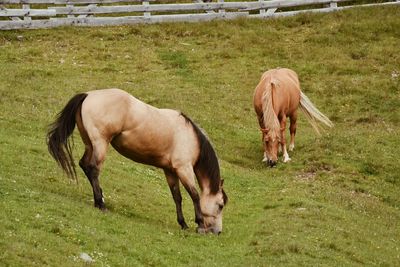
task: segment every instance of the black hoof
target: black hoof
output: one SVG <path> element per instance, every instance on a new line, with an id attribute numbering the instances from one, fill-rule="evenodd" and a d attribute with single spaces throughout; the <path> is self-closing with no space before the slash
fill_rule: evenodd
<path id="1" fill-rule="evenodd" d="M 95 203 L 95 207 L 99 209 L 104 212 L 107 211 L 107 208 L 106 208 L 104 203 L 103 202 L 101 203 Z"/>

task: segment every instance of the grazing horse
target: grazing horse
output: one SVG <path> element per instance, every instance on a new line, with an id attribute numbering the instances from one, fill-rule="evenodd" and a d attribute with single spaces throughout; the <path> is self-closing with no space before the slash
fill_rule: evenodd
<path id="1" fill-rule="evenodd" d="M 77 124 L 86 151 L 79 162 L 93 189 L 95 207 L 105 211 L 104 199 L 99 182 L 99 176 L 105 157 L 107 149 L 110 143 L 122 155 L 136 162 L 154 166 L 163 169 L 176 206 L 177 219 L 182 229 L 188 228 L 184 218 L 181 205 L 182 199 L 179 180 L 184 186 L 193 201 L 195 213 L 195 221 L 198 225 L 197 232 L 202 233 L 212 232 L 218 235 L 222 230 L 222 210 L 227 201 L 227 197 L 223 189 L 223 181 L 220 177 L 220 171 L 217 157 L 211 144 L 200 128 L 189 118 L 178 111 L 167 109 L 159 109 L 142 102 L 126 92 L 119 89 L 105 89 L 78 94 L 71 98 L 59 115 L 55 122 L 50 125 L 47 137 L 47 143 L 49 151 L 68 176 L 76 178 L 76 173 L 69 138 Z M 201 195 L 195 188 L 195 176 L 201 190 Z"/>
<path id="2" fill-rule="evenodd" d="M 330 127 L 334 124 L 315 107 L 305 94 L 301 90 L 297 74 L 292 70 L 284 68 L 277 68 L 265 72 L 255 90 L 253 98 L 254 108 L 258 118 L 258 121 L 262 135 L 262 140 L 264 148 L 264 155 L 263 162 L 267 162 L 271 167 L 275 166 L 278 160 L 278 150 L 281 149 L 283 153 L 284 162 L 290 161 L 286 146 L 285 132 L 287 116 L 290 118 L 290 140 L 289 151 L 293 151 L 296 131 L 297 111 L 299 106 L 312 126 L 318 134 L 320 134 L 317 120 Z"/>

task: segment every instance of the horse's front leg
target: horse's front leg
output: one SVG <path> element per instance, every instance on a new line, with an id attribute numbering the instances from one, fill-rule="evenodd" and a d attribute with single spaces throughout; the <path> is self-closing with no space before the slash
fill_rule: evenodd
<path id="1" fill-rule="evenodd" d="M 265 136 L 268 130 L 266 129 L 264 124 L 263 117 L 262 115 L 257 114 L 258 122 L 260 127 L 261 133 L 261 139 L 263 147 L 263 151 L 264 151 L 262 162 L 268 162 L 268 158 L 267 156 L 266 149 Z"/>
<path id="2" fill-rule="evenodd" d="M 200 233 L 205 233 L 206 231 L 206 227 L 204 223 L 204 220 L 200 204 L 200 197 L 196 189 L 195 184 L 195 174 L 191 165 L 189 166 L 181 167 L 177 169 L 176 168 L 176 173 L 185 188 L 189 194 L 193 202 L 195 213 L 195 221 L 198 225 L 197 231 Z"/>
<path id="3" fill-rule="evenodd" d="M 288 154 L 286 146 L 285 130 L 286 128 L 286 116 L 284 116 L 281 121 L 280 124 L 280 130 L 281 136 L 280 141 L 281 145 L 281 149 L 283 153 L 283 160 L 285 163 L 291 160 Z"/>
<path id="4" fill-rule="evenodd" d="M 173 172 L 166 170 L 164 170 L 165 176 L 166 174 L 167 181 L 176 206 L 177 220 L 182 229 L 187 229 L 188 227 L 184 219 L 183 213 L 182 210 L 182 198 L 180 190 L 179 182 L 179 178 Z"/>

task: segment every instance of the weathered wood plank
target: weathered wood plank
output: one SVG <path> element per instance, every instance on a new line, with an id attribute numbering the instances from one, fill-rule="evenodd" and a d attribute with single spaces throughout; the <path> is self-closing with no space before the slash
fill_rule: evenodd
<path id="1" fill-rule="evenodd" d="M 122 3 L 141 2 L 144 0 L 0 0 L 0 4 L 60 4 L 64 5 L 69 4 L 103 4 Z M 289 6 L 305 5 L 318 4 L 322 4 L 342 2 L 350 1 L 352 0 L 273 0 L 264 2 L 274 6 L 270 7 Z M 149 3 L 156 0 L 148 0 Z M 246 3 L 252 3 L 251 1 Z"/>
<path id="2" fill-rule="evenodd" d="M 231 19 L 244 16 L 248 16 L 248 12 L 232 12 L 230 13 L 216 13 L 210 14 L 206 13 L 202 14 L 185 14 L 163 15 L 156 15 L 148 17 L 141 16 L 123 17 L 108 17 L 98 18 L 94 17 L 80 18 L 62 18 L 45 20 L 19 21 L 0 21 L 0 29 L 4 30 L 19 29 L 27 29 L 50 28 L 62 26 L 107 26 L 128 24 L 149 23 L 174 22 L 185 21 L 193 22 L 206 21 L 218 19 Z"/>
<path id="3" fill-rule="evenodd" d="M 52 9 L 4 9 L 0 10 L 0 17 L 36 17 L 34 16 L 49 17 L 55 16 L 57 15 L 56 10 Z"/>
<path id="4" fill-rule="evenodd" d="M 354 5 L 335 7 L 331 7 L 329 6 L 325 8 L 310 9 L 304 10 L 289 11 L 283 12 L 276 12 L 272 14 L 267 14 L 263 16 L 259 14 L 253 14 L 248 16 L 251 17 L 256 18 L 277 17 L 282 17 L 291 16 L 303 13 L 326 13 L 330 12 L 343 10 L 356 7 L 371 7 L 375 6 L 396 5 L 400 5 L 400 1 L 397 0 L 396 2 L 375 3 L 369 4 Z"/>
<path id="5" fill-rule="evenodd" d="M 137 2 L 139 3 L 143 1 L 141 0 L 0 0 L 0 4 L 58 4 L 62 5 L 71 4 L 104 4 L 123 3 L 132 3 Z M 156 1 L 154 0 L 148 0 L 151 1 Z"/>
<path id="6" fill-rule="evenodd" d="M 320 4 L 329 3 L 333 0 L 281 0 L 279 1 L 247 2 L 228 2 L 206 3 L 194 3 L 172 4 L 163 4 L 141 5 L 132 5 L 110 6 L 92 6 L 94 7 L 86 6 L 62 7 L 48 7 L 51 9 L 55 9 L 59 15 L 66 15 L 97 14 L 126 13 L 135 12 L 164 12 L 187 11 L 225 10 L 241 10 L 246 11 L 262 9 L 277 8 L 292 7 L 301 5 L 302 2 L 306 3 L 317 2 Z"/>

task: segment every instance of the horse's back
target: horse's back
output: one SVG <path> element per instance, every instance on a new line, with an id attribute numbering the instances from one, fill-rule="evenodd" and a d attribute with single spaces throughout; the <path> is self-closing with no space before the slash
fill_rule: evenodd
<path id="1" fill-rule="evenodd" d="M 197 159 L 198 151 L 197 139 L 192 128 L 178 111 L 169 109 L 160 109 L 151 106 L 137 99 L 125 91 L 118 89 L 105 89 L 103 90 L 90 91 L 82 106 L 82 121 L 91 142 L 100 139 L 111 143 L 116 150 L 123 155 L 135 161 L 160 167 L 165 167 L 168 165 L 180 164 L 177 159 L 192 163 Z"/>

